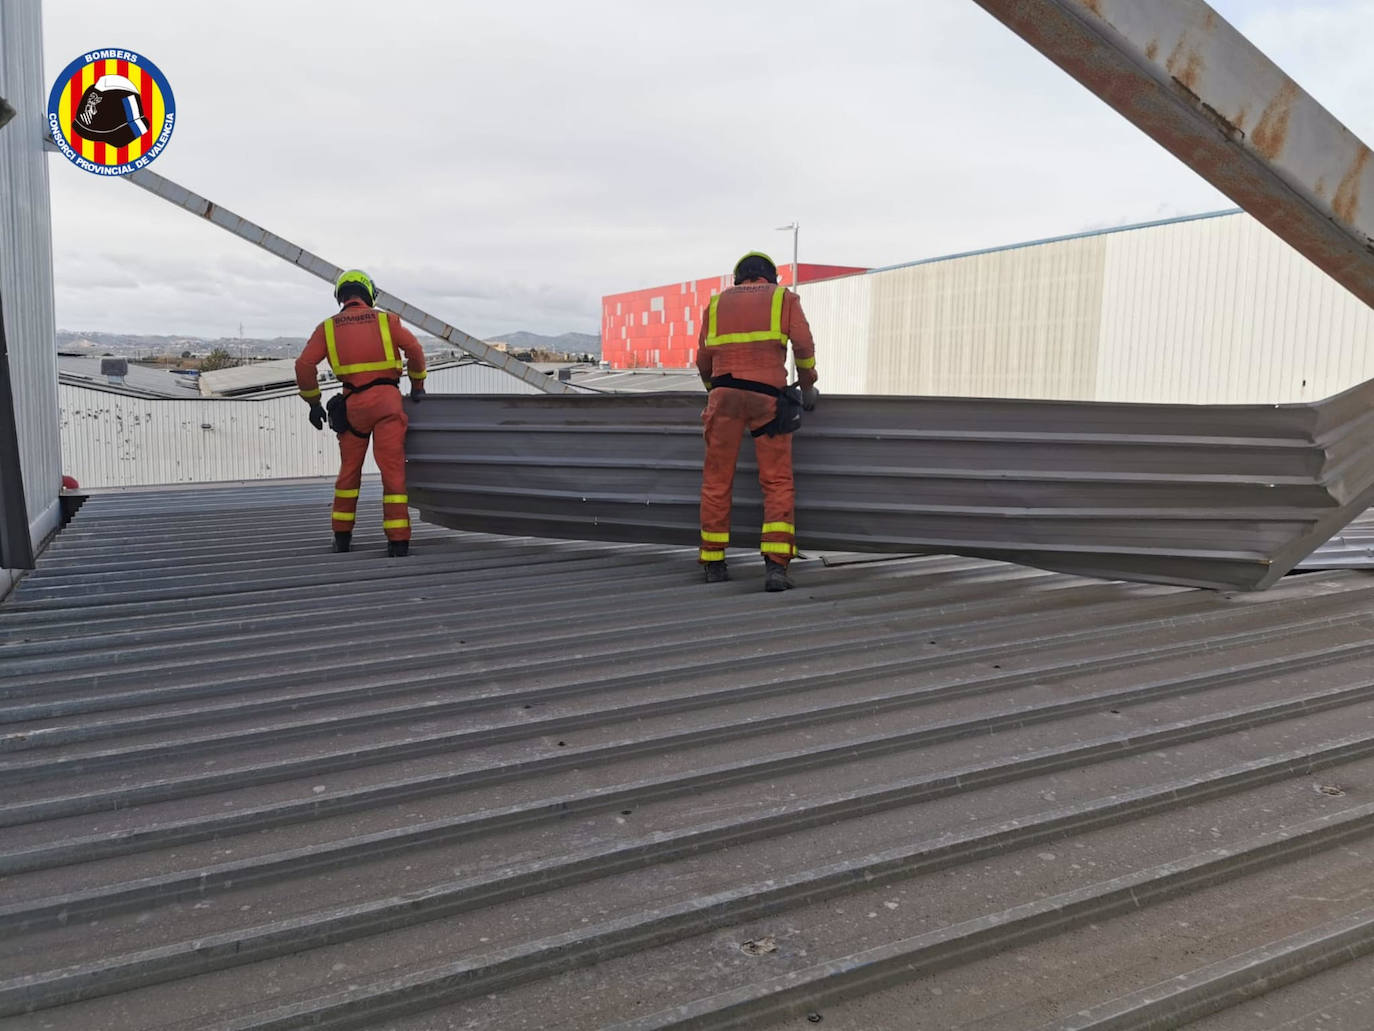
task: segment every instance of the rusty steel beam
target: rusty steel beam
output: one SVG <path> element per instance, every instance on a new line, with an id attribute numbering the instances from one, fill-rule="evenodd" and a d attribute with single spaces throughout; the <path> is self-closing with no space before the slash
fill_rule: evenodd
<path id="1" fill-rule="evenodd" d="M 1374 305 L 1374 168 L 1369 148 L 1203 0 L 974 0 L 1366 303 Z"/>

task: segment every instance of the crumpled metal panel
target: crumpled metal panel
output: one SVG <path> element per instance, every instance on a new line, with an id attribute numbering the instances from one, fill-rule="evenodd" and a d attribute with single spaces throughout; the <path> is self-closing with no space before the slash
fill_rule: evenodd
<path id="1" fill-rule="evenodd" d="M 1365 302 L 1374 305 L 1374 206 L 1374 165 L 1369 148 L 1205 2 L 1197 0 L 975 0 L 979 4 Z"/>
<path id="2" fill-rule="evenodd" d="M 1207 406 L 1066 402 L 1000 399 L 826 397 L 795 438 L 798 540 L 802 550 L 961 553 L 1098 577 L 1223 588 L 1259 589 L 1269 586 L 1374 501 L 1374 380 L 1318 404 Z M 408 442 L 410 498 L 427 520 L 450 528 L 542 537 L 695 545 L 701 461 L 700 396 L 672 394 L 641 397 L 434 397 L 412 411 Z M 757 544 L 762 515 L 751 445 L 746 438 L 736 482 L 732 540 L 738 558 Z"/>

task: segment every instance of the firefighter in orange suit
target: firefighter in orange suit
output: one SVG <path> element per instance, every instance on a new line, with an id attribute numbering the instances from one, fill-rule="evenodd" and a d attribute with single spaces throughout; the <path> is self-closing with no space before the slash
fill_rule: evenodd
<path id="1" fill-rule="evenodd" d="M 703 414 L 705 450 L 700 510 L 701 539 L 699 556 L 707 583 L 729 580 L 725 558 L 730 539 L 732 488 L 737 457 L 744 431 L 755 431 L 754 442 L 764 506 L 761 542 L 767 591 L 784 591 L 792 586 L 786 574 L 789 561 L 796 554 L 791 435 L 757 435 L 776 418 L 779 394 L 786 385 L 787 343 L 791 342 L 805 409 L 813 409 L 817 399 L 814 342 L 798 296 L 778 285 L 776 265 L 767 255 L 751 251 L 736 264 L 733 287 L 712 298 L 702 317 L 696 363 L 710 394 Z"/>
<path id="2" fill-rule="evenodd" d="M 363 467 L 370 437 L 374 443 L 374 457 L 382 475 L 383 523 L 390 557 L 407 556 L 411 534 L 406 483 L 404 442 L 408 421 L 399 387 L 403 367 L 411 382 L 411 399 L 417 403 L 424 398 L 425 360 L 421 345 L 395 314 L 375 309 L 376 288 L 365 273 L 357 269 L 344 271 L 336 281 L 334 295 L 342 310 L 315 328 L 294 367 L 300 396 L 310 404 L 309 421 L 322 430 L 328 416 L 321 402 L 316 367 L 324 359 L 343 386 L 342 395 L 348 429 L 338 435 L 342 465 L 335 485 L 332 519 L 335 552 L 349 552 Z"/>

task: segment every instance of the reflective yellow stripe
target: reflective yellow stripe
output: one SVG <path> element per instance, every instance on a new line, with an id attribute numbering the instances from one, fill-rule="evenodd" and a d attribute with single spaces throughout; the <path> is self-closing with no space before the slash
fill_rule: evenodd
<path id="1" fill-rule="evenodd" d="M 386 312 L 378 311 L 378 321 L 383 347 L 384 359 L 395 363 L 400 368 L 400 363 L 396 361 L 395 351 L 392 340 L 388 317 Z"/>
<path id="2" fill-rule="evenodd" d="M 427 370 L 422 370 L 417 372 L 413 371 L 408 372 L 408 376 L 413 380 L 422 380 L 427 378 Z"/>
<path id="3" fill-rule="evenodd" d="M 337 376 L 339 368 L 339 362 L 335 339 L 333 317 L 324 320 L 324 330 L 328 362 L 331 369 Z"/>
<path id="4" fill-rule="evenodd" d="M 711 380 L 703 378 L 702 383 L 705 388 L 708 392 L 712 389 Z"/>
<path id="5" fill-rule="evenodd" d="M 719 543 L 728 544 L 730 536 L 728 532 L 724 533 L 701 531 L 701 539 L 708 543 Z"/>
<path id="6" fill-rule="evenodd" d="M 360 494 L 360 489 L 353 489 L 349 490 L 343 489 L 335 489 L 334 494 L 335 498 L 358 498 Z"/>
<path id="7" fill-rule="evenodd" d="M 786 542 L 763 542 L 760 547 L 761 552 L 765 554 L 773 554 L 796 555 L 796 549 L 794 544 Z"/>
<path id="8" fill-rule="evenodd" d="M 390 529 L 406 527 L 410 525 L 409 518 L 403 519 L 394 519 L 384 520 L 382 524 L 383 529 Z"/>
<path id="9" fill-rule="evenodd" d="M 816 361 L 814 357 L 804 359 L 800 358 L 796 359 L 795 364 L 797 369 L 811 369 L 815 367 Z"/>
<path id="10" fill-rule="evenodd" d="M 358 363 L 346 366 L 342 366 L 335 370 L 336 376 L 350 375 L 357 373 L 375 371 L 400 371 L 400 364 L 393 362 L 380 362 Z"/>
<path id="11" fill-rule="evenodd" d="M 355 514 L 348 512 L 341 512 L 336 510 L 332 512 L 332 517 L 334 520 L 351 522 L 355 520 Z"/>
<path id="12" fill-rule="evenodd" d="M 387 314 L 379 311 L 377 315 L 383 350 L 384 360 L 379 362 L 356 363 L 349 365 L 340 365 L 335 339 L 333 318 L 325 319 L 324 330 L 329 364 L 336 377 L 364 372 L 401 369 L 401 362 L 397 359 L 391 336 Z"/>
<path id="13" fill-rule="evenodd" d="M 793 524 L 785 522 L 769 522 L 762 525 L 762 533 L 766 534 L 771 533 L 780 533 L 795 534 L 795 528 Z"/>
<path id="14" fill-rule="evenodd" d="M 773 295 L 769 330 L 744 333 L 717 335 L 717 308 L 720 295 L 712 297 L 709 307 L 706 346 L 712 347 L 736 343 L 765 342 L 776 342 L 785 346 L 788 339 L 781 329 L 782 310 L 785 292 L 784 288 L 776 287 Z"/>
<path id="15" fill-rule="evenodd" d="M 408 494 L 387 494 L 383 496 L 383 504 L 390 504 L 395 503 L 400 504 L 404 504 L 408 502 Z"/>
<path id="16" fill-rule="evenodd" d="M 700 552 L 700 561 L 706 562 L 721 561 L 725 561 L 725 551 L 721 550 L 710 550 L 702 549 Z"/>
<path id="17" fill-rule="evenodd" d="M 300 390 L 299 393 L 301 397 L 307 400 L 314 400 L 321 397 L 322 391 L 318 388 L 310 390 Z"/>

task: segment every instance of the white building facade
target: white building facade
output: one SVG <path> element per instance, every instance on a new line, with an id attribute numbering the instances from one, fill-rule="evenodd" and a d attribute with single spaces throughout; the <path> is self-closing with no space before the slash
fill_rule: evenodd
<path id="1" fill-rule="evenodd" d="M 799 287 L 816 340 L 822 391 L 834 394 L 942 395 L 1211 404 L 1318 400 L 1374 377 L 1374 313 L 1251 217 L 1237 210 L 909 264 Z"/>

